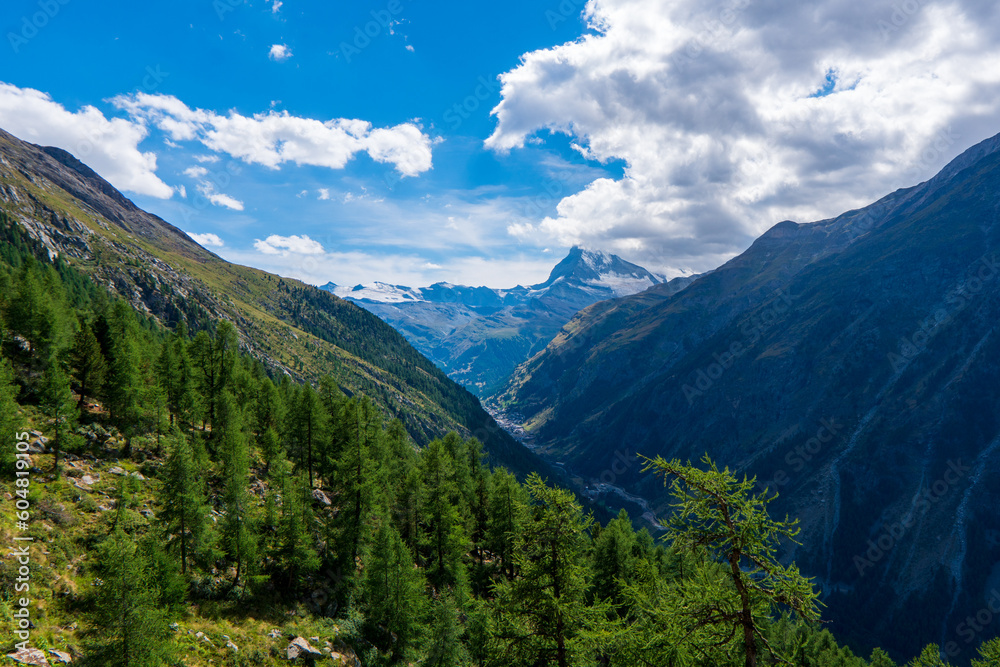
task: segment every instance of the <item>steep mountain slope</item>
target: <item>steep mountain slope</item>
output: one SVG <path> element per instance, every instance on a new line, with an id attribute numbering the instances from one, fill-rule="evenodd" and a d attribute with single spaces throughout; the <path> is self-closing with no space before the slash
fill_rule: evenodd
<path id="1" fill-rule="evenodd" d="M 639 470 L 634 453 L 696 459 L 706 451 L 716 460 L 755 476 L 781 494 L 777 508 L 803 520 L 802 546 L 787 549 L 806 573 L 821 578 L 835 631 L 863 649 L 881 641 L 901 655 L 930 640 L 968 652 L 969 642 L 997 634 L 996 626 L 973 633 L 963 620 L 980 610 L 1000 582 L 1000 519 L 994 509 L 1000 498 L 1000 340 L 1000 136 L 972 148 L 930 181 L 895 193 L 866 208 L 813 224 L 781 222 L 761 237 L 744 253 L 674 296 L 652 289 L 635 296 L 597 304 L 577 315 L 545 350 L 521 366 L 494 401 L 524 422 L 542 450 L 581 476 L 594 496 L 618 487 L 647 499 L 662 514 L 665 492 Z"/>
<path id="2" fill-rule="evenodd" d="M 501 290 L 439 283 L 427 288 L 413 288 L 379 283 L 351 288 L 327 284 L 324 288 L 371 311 L 400 331 L 419 350 L 431 359 L 453 379 L 481 396 L 506 379 L 517 365 L 542 349 L 576 312 L 598 301 L 636 293 L 662 282 L 643 268 L 606 253 L 574 248 L 553 270 L 546 281 L 538 285 Z M 686 277 L 672 280 L 663 289 L 669 292 L 678 291 L 694 279 Z"/>
<path id="3" fill-rule="evenodd" d="M 43 148 L 22 141 L 0 130 L 0 225 L 17 225 L 53 253 L 58 253 L 95 280 L 168 325 L 185 319 L 194 330 L 222 317 L 236 324 L 243 348 L 275 370 L 301 380 L 332 373 L 347 394 L 362 392 L 373 398 L 387 416 L 399 417 L 417 443 L 422 444 L 451 430 L 478 436 L 494 459 L 522 472 L 542 464 L 502 431 L 482 409 L 476 398 L 454 383 L 415 350 L 397 332 L 363 309 L 305 284 L 227 262 L 196 244 L 183 231 L 140 209 L 72 155 L 56 148 Z"/>

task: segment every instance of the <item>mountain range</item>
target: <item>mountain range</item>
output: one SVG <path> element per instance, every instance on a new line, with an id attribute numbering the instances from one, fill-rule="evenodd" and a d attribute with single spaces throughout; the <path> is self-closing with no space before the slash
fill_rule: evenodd
<path id="1" fill-rule="evenodd" d="M 479 395 L 485 395 L 506 380 L 515 367 L 543 349 L 576 312 L 599 301 L 633 294 L 658 284 L 664 292 L 676 292 L 691 282 L 693 277 L 676 278 L 667 282 L 641 267 L 608 253 L 574 247 L 565 258 L 554 267 L 546 281 L 537 285 L 498 289 L 437 283 L 429 287 L 415 288 L 378 283 L 348 287 L 328 283 L 323 288 L 372 312 L 401 332 L 411 344 L 433 361 L 453 379 Z"/>
<path id="2" fill-rule="evenodd" d="M 705 455 L 758 479 L 759 488 L 780 494 L 773 507 L 801 521 L 800 545 L 787 543 L 784 555 L 821 584 L 833 631 L 860 649 L 880 643 L 900 656 L 931 636 L 962 651 L 977 637 L 993 635 L 997 629 L 973 631 L 968 623 L 1000 587 L 1000 476 L 1000 223 L 1000 135 L 969 149 L 928 182 L 894 192 L 870 206 L 811 224 L 782 221 L 760 237 L 747 251 L 677 293 L 660 284 L 633 296 L 596 303 L 576 315 L 543 351 L 524 364 L 490 400 L 524 427 L 539 451 L 576 477 L 580 490 L 609 505 L 630 500 L 660 517 L 669 511 L 663 486 L 642 471 L 636 454 L 696 461 Z"/>
<path id="3" fill-rule="evenodd" d="M 492 459 L 522 473 L 546 466 L 499 428 L 473 395 L 449 379 L 391 328 L 369 312 L 305 283 L 229 263 L 197 244 L 180 229 L 138 208 L 95 172 L 63 149 L 32 145 L 0 130 L 0 229 L 6 242 L 24 233 L 51 257 L 60 257 L 141 311 L 169 327 L 183 320 L 191 332 L 213 328 L 218 320 L 227 319 L 237 327 L 242 350 L 263 362 L 271 372 L 301 381 L 332 375 L 347 396 L 363 393 L 372 399 L 387 417 L 398 417 L 418 446 L 453 430 L 480 438 Z"/>

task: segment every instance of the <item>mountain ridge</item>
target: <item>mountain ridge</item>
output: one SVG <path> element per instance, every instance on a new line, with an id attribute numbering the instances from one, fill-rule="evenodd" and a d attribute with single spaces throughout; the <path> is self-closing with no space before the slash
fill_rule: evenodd
<path id="1" fill-rule="evenodd" d="M 671 292 L 683 289 L 694 277 L 676 278 L 666 283 L 645 269 L 608 253 L 574 247 L 552 270 L 545 281 L 534 285 L 500 289 L 438 283 L 421 289 L 382 283 L 343 288 L 329 283 L 322 288 L 366 308 L 403 333 L 410 342 L 455 380 L 481 396 L 506 378 L 518 364 L 540 351 L 575 313 L 595 302 L 656 287 Z"/>
<path id="2" fill-rule="evenodd" d="M 931 180 L 887 195 L 872 205 L 807 225 L 785 221 L 765 232 L 748 250 L 674 296 L 648 292 L 590 306 L 573 318 L 546 349 L 519 367 L 492 401 L 519 416 L 541 451 L 584 479 L 585 490 L 594 498 L 618 443 L 628 443 L 630 453 L 697 459 L 705 452 L 780 489 L 779 510 L 803 518 L 803 549 L 789 551 L 806 573 L 821 577 L 833 619 L 856 646 L 872 647 L 878 637 L 895 636 L 897 655 L 910 650 L 902 628 L 915 621 L 912 608 L 935 609 L 920 623 L 936 625 L 937 635 L 953 641 L 955 626 L 1000 579 L 1000 568 L 985 565 L 1000 556 L 1000 524 L 982 510 L 998 501 L 997 489 L 984 472 L 997 463 L 998 448 L 991 445 L 1000 435 L 1000 393 L 995 389 L 1000 349 L 993 322 L 1000 316 L 1000 281 L 994 277 L 1000 242 L 1000 135 L 971 148 Z M 901 546 L 859 574 L 853 557 L 865 557 L 868 545 L 910 510 L 910 500 L 935 483 L 959 458 L 974 470 L 919 516 L 918 527 L 896 540 Z M 662 491 L 639 478 L 636 465 L 613 478 L 624 491 L 645 497 L 662 513 Z M 815 438 L 825 419 L 841 425 L 832 441 Z"/>
<path id="3" fill-rule="evenodd" d="M 58 255 L 139 310 L 170 326 L 183 320 L 191 331 L 211 328 L 218 319 L 231 320 L 238 331 L 241 348 L 275 372 L 303 382 L 331 373 L 346 395 L 369 394 L 387 418 L 399 417 L 416 444 L 423 444 L 452 430 L 481 439 L 492 459 L 522 473 L 546 467 L 499 428 L 473 396 L 450 380 L 378 318 L 346 301 L 298 281 L 229 263 L 197 244 L 180 229 L 138 207 L 87 166 L 62 149 L 39 147 L 0 130 L 0 207 L 6 224 L 20 227 L 52 256 Z"/>

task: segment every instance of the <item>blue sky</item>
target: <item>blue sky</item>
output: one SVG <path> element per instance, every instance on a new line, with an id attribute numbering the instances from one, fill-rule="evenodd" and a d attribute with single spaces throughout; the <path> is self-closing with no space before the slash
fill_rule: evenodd
<path id="1" fill-rule="evenodd" d="M 1000 131 L 1000 22 L 992 2 L 909 3 L 819 0 L 806 8 L 757 0 L 542 0 L 496 4 L 397 0 L 378 2 L 187 0 L 169 3 L 106 3 L 89 0 L 8 0 L 0 12 L 0 126 L 29 141 L 62 146 L 88 163 L 142 206 L 182 228 L 225 258 L 321 284 L 384 281 L 418 286 L 442 280 L 499 287 L 539 282 L 572 244 L 610 250 L 668 276 L 715 268 L 780 219 L 808 221 L 831 216 L 928 177 L 963 149 Z"/>

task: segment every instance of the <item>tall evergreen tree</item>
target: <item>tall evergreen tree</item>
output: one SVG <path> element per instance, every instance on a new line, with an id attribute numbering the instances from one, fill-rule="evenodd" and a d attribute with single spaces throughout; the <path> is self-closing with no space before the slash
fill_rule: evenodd
<path id="1" fill-rule="evenodd" d="M 107 402 L 112 418 L 123 432 L 128 436 L 136 432 L 140 424 L 143 410 L 142 402 L 144 389 L 143 362 L 140 339 L 140 331 L 133 312 L 125 301 L 114 301 L 108 319 L 111 352 L 109 365 L 110 371 L 107 386 Z"/>
<path id="2" fill-rule="evenodd" d="M 456 463 L 449 453 L 446 443 L 441 440 L 434 440 L 421 454 L 421 471 L 424 482 L 424 490 L 422 506 L 422 521 L 426 527 L 424 546 L 428 556 L 428 579 L 435 588 L 439 590 L 457 583 L 463 578 L 464 572 L 463 558 L 467 550 L 468 542 L 460 508 L 466 507 L 458 484 L 455 479 L 455 471 L 462 468 L 462 463 Z"/>
<path id="3" fill-rule="evenodd" d="M 80 328 L 76 333 L 70 355 L 70 362 L 74 377 L 79 387 L 79 397 L 78 410 L 81 417 L 85 414 L 86 398 L 98 396 L 104 384 L 108 366 L 90 322 L 82 322 Z"/>
<path id="4" fill-rule="evenodd" d="M 320 566 L 321 562 L 315 547 L 315 540 L 312 526 L 314 519 L 311 509 L 311 495 L 304 479 L 292 473 L 290 464 L 286 461 L 279 461 L 282 470 L 276 471 L 276 476 L 282 478 L 281 513 L 279 524 L 279 565 L 282 575 L 291 587 L 298 587 L 307 576 L 316 571 Z"/>
<path id="5" fill-rule="evenodd" d="M 68 376 L 63 372 L 58 363 L 53 363 L 46 370 L 43 376 L 41 391 L 41 404 L 43 412 L 48 419 L 52 429 L 52 437 L 49 445 L 53 452 L 53 473 L 58 478 L 60 474 L 60 455 L 66 448 L 72 437 L 72 430 L 75 425 L 77 413 L 71 390 Z"/>
<path id="6" fill-rule="evenodd" d="M 336 519 L 340 565 L 345 573 L 353 573 L 356 568 L 355 564 L 365 545 L 367 538 L 365 526 L 375 508 L 376 490 L 376 464 L 372 456 L 372 451 L 381 435 L 376 413 L 367 399 L 358 400 L 352 399 L 345 404 L 342 418 L 337 426 L 339 443 L 335 450 L 340 453 L 333 463 L 335 471 L 335 485 L 341 499 L 341 506 Z"/>
<path id="7" fill-rule="evenodd" d="M 418 642 L 423 604 L 423 586 L 422 575 L 414 566 L 412 556 L 403 543 L 396 528 L 384 521 L 374 539 L 371 551 L 366 557 L 363 583 L 366 638 L 383 652 L 390 655 L 392 663 L 411 661 L 415 646 Z"/>
<path id="8" fill-rule="evenodd" d="M 167 546 L 179 552 L 182 573 L 187 574 L 189 565 L 208 543 L 207 505 L 204 478 L 198 465 L 187 437 L 175 428 L 169 441 L 169 453 L 159 497 L 161 507 L 160 518 L 164 525 Z"/>
<path id="9" fill-rule="evenodd" d="M 667 535 L 681 548 L 704 549 L 728 571 L 728 583 L 715 576 L 704 577 L 698 587 L 689 586 L 690 599 L 684 611 L 692 628 L 716 628 L 715 643 L 724 644 L 731 640 L 739 643 L 746 667 L 756 667 L 762 646 L 774 654 L 763 630 L 773 611 L 781 604 L 808 621 L 818 620 L 817 595 L 810 581 L 801 576 L 794 565 L 786 566 L 778 562 L 776 555 L 779 539 L 794 539 L 798 532 L 795 522 L 772 520 L 767 513 L 767 506 L 775 497 L 753 494 L 755 480 L 739 480 L 726 469 L 721 471 L 706 455 L 703 460 L 707 470 L 660 458 L 647 460 L 644 471 L 653 470 L 669 484 L 677 501 Z"/>
<path id="10" fill-rule="evenodd" d="M 221 446 L 223 461 L 224 495 L 225 516 L 222 527 L 222 535 L 228 553 L 235 563 L 235 572 L 234 586 L 245 586 L 256 570 L 258 543 L 256 510 L 248 486 L 250 468 L 248 439 L 243 427 L 243 416 L 233 396 L 227 391 L 223 391 L 218 401 L 217 412 L 219 423 L 225 425 L 221 432 Z"/>
<path id="11" fill-rule="evenodd" d="M 608 524 L 594 541 L 593 564 L 594 575 L 593 584 L 594 595 L 597 599 L 609 601 L 619 615 L 624 616 L 626 611 L 623 587 L 632 578 L 635 568 L 636 536 L 627 513 L 623 508 L 617 517 Z"/>
<path id="12" fill-rule="evenodd" d="M 509 579 L 515 576 L 515 542 L 522 526 L 528 501 L 527 493 L 514 476 L 505 469 L 501 468 L 495 471 L 490 481 L 489 492 L 489 500 L 486 541 L 487 547 L 492 554 L 500 572 Z"/>
<path id="13" fill-rule="evenodd" d="M 87 664 L 103 667 L 158 667 L 170 663 L 172 648 L 166 618 L 160 607 L 159 592 L 145 557 L 130 536 L 119 525 L 99 549 L 97 561 L 100 565 L 101 580 L 96 592 L 91 622 L 91 636 L 87 653 Z"/>
<path id="14" fill-rule="evenodd" d="M 511 581 L 500 581 L 495 585 L 496 603 L 495 634 L 493 638 L 491 665 L 556 665 L 560 667 L 593 664 L 606 622 L 607 607 L 599 604 L 589 607 L 584 599 L 590 578 L 586 558 L 587 534 L 593 522 L 592 518 L 584 515 L 572 492 L 548 487 L 534 472 L 525 483 L 534 502 L 515 541 L 515 560 L 519 575 Z"/>

